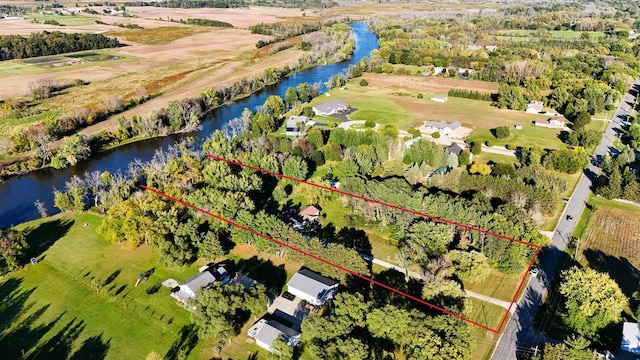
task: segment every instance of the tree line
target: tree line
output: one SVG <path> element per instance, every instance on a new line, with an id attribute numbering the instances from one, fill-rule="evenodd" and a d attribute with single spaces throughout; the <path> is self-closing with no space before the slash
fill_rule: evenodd
<path id="1" fill-rule="evenodd" d="M 74 33 L 68 34 L 56 31 L 52 32 L 44 31 L 41 33 L 34 33 L 27 37 L 23 37 L 19 35 L 0 35 L 0 61 L 61 54 L 86 50 L 94 50 L 98 49 L 119 47 L 121 45 L 117 39 L 107 37 L 101 34 L 85 33 Z"/>
<path id="2" fill-rule="evenodd" d="M 493 100 L 493 94 L 489 93 L 464 89 L 455 89 L 453 88 L 448 91 L 448 96 L 464 98 L 476 100 L 491 101 Z"/>

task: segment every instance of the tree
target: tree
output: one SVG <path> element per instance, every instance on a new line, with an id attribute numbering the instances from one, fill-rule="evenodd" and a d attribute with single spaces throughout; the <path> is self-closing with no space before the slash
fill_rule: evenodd
<path id="1" fill-rule="evenodd" d="M 469 173 L 474 174 L 487 175 L 491 174 L 492 169 L 489 165 L 480 163 L 472 163 L 469 169 Z"/>
<path id="2" fill-rule="evenodd" d="M 91 154 L 91 149 L 86 138 L 81 135 L 76 135 L 64 139 L 57 153 L 52 161 L 52 166 L 59 168 L 69 165 L 74 166 L 81 160 L 87 159 Z"/>
<path id="3" fill-rule="evenodd" d="M 506 108 L 516 110 L 523 110 L 526 108 L 527 104 L 521 89 L 517 86 L 507 85 L 501 85 L 498 91 L 498 95 L 497 106 L 501 108 Z"/>
<path id="4" fill-rule="evenodd" d="M 459 166 L 464 166 L 468 165 L 471 161 L 471 154 L 469 150 L 466 150 L 462 151 L 458 158 L 458 162 Z"/>
<path id="5" fill-rule="evenodd" d="M 300 100 L 298 96 L 298 94 L 295 88 L 289 87 L 286 91 L 285 96 L 285 100 L 284 100 L 287 107 L 287 108 L 291 108 L 293 107 L 300 102 Z"/>
<path id="6" fill-rule="evenodd" d="M 23 258 L 28 248 L 25 235 L 21 232 L 10 230 L 0 230 L 0 275 L 7 273 L 16 269 L 24 259 Z"/>
<path id="7" fill-rule="evenodd" d="M 562 273 L 562 282 L 559 289 L 565 300 L 566 314 L 562 317 L 567 326 L 585 336 L 593 336 L 599 330 L 610 324 L 620 320 L 620 315 L 628 303 L 627 299 L 623 294 L 618 285 L 607 274 L 597 272 L 591 268 L 581 269 L 576 266 Z"/>
<path id="8" fill-rule="evenodd" d="M 448 225 L 433 222 L 419 221 L 410 226 L 406 238 L 407 243 L 412 252 L 412 257 L 416 263 L 420 263 L 430 257 L 437 257 L 447 252 L 447 248 L 449 244 L 453 239 L 451 229 Z"/>
<path id="9" fill-rule="evenodd" d="M 447 256 L 455 268 L 455 273 L 460 279 L 474 283 L 483 281 L 490 274 L 490 267 L 487 259 L 485 255 L 479 252 L 473 251 L 469 251 L 453 250 L 448 253 Z"/>
<path id="10" fill-rule="evenodd" d="M 284 112 L 286 108 L 284 102 L 280 96 L 274 95 L 270 95 L 265 101 L 263 105 L 263 111 L 268 114 L 276 118 L 280 117 Z"/>
<path id="11" fill-rule="evenodd" d="M 587 112 L 579 112 L 575 117 L 573 121 L 573 129 L 576 130 L 584 128 L 587 125 L 591 122 L 591 115 Z"/>
<path id="12" fill-rule="evenodd" d="M 456 153 L 449 153 L 448 157 L 447 158 L 447 166 L 451 168 L 455 168 L 458 167 L 459 163 L 459 160 L 457 155 L 454 154 Z"/>
<path id="13" fill-rule="evenodd" d="M 298 179 L 306 179 L 308 172 L 308 166 L 305 160 L 298 156 L 290 156 L 284 163 L 282 169 L 284 175 Z"/>
<path id="14" fill-rule="evenodd" d="M 503 139 L 509 137 L 510 133 L 509 127 L 507 126 L 500 126 L 494 129 L 494 134 L 497 139 Z"/>
<path id="15" fill-rule="evenodd" d="M 359 83 L 359 85 L 365 87 L 363 86 L 368 86 L 368 81 L 365 79 L 361 79 Z"/>
<path id="16" fill-rule="evenodd" d="M 40 158 L 42 162 L 41 166 L 45 166 L 47 162 L 51 157 L 52 147 L 53 141 L 56 140 L 43 129 L 40 131 L 36 132 L 32 139 L 34 143 L 36 156 Z"/>
<path id="17" fill-rule="evenodd" d="M 471 153 L 475 155 L 480 154 L 482 151 L 482 143 L 478 141 L 474 141 L 471 145 Z"/>
<path id="18" fill-rule="evenodd" d="M 598 359 L 594 351 L 590 350 L 589 347 L 591 343 L 585 338 L 581 336 L 575 336 L 573 335 L 564 340 L 564 342 L 556 345 L 546 344 L 544 347 L 542 360 L 594 360 Z"/>
<path id="19" fill-rule="evenodd" d="M 606 186 L 600 189 L 599 193 L 603 196 L 608 199 L 612 199 L 619 198 L 622 194 L 622 177 L 619 169 L 616 165 L 613 169 L 611 173 L 608 177 L 608 182 Z"/>

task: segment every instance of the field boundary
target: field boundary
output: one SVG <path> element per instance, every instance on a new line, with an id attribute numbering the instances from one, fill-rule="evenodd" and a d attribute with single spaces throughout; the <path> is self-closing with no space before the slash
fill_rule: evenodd
<path id="1" fill-rule="evenodd" d="M 145 185 L 140 185 L 143 189 L 192 209 L 274 243 L 326 264 L 351 275 L 398 294 L 416 302 L 454 317 L 486 330 L 497 334 L 501 331 L 526 278 L 541 248 L 539 245 L 528 243 L 483 229 L 441 218 L 381 201 L 350 193 L 337 189 L 310 182 L 232 160 L 209 154 L 205 156 L 214 160 L 223 161 L 235 165 L 285 179 L 294 181 L 355 198 L 440 222 L 456 226 L 534 248 L 535 251 L 523 276 L 498 327 L 495 329 L 409 294 L 400 290 L 322 258 L 252 229 L 246 226 L 208 211 L 182 200 Z"/>

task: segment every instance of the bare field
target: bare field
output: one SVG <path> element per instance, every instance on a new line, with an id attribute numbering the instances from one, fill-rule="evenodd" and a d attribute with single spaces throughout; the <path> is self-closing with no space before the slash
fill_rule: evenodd
<path id="1" fill-rule="evenodd" d="M 397 88 L 432 94 L 446 95 L 450 89 L 464 89 L 486 93 L 493 93 L 498 91 L 499 84 L 473 80 L 453 79 L 438 77 L 380 74 L 368 73 L 362 76 L 369 82 L 370 86 L 376 86 L 390 88 Z"/>
<path id="2" fill-rule="evenodd" d="M 150 19 L 175 20 L 185 20 L 191 18 L 198 18 L 221 21 L 229 23 L 236 27 L 242 27 L 246 28 L 252 25 L 263 23 L 271 23 L 284 22 L 288 18 L 303 17 L 313 17 L 313 13 L 309 11 L 304 12 L 299 9 L 269 8 L 267 7 L 251 7 L 247 9 L 232 8 L 226 9 L 213 8 L 193 9 L 177 9 L 158 7 L 127 7 L 127 11 L 138 16 L 140 18 Z"/>

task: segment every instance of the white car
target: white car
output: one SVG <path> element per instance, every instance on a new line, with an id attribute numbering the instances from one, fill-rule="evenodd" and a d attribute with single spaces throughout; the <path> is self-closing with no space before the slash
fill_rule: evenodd
<path id="1" fill-rule="evenodd" d="M 530 269 L 530 273 L 532 277 L 537 278 L 537 277 L 539 273 L 539 269 L 534 267 Z"/>

